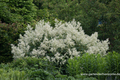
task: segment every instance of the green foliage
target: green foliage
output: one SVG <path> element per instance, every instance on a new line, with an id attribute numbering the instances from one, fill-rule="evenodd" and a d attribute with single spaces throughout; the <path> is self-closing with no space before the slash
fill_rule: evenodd
<path id="1" fill-rule="evenodd" d="M 33 0 L 33 3 L 37 6 L 38 10 L 41 9 L 45 8 L 43 7 L 42 6 L 44 0 Z"/>
<path id="2" fill-rule="evenodd" d="M 0 69 L 0 80 L 29 80 L 26 76 L 26 75 L 25 71 L 21 71 L 9 69 L 10 70 Z"/>
<path id="3" fill-rule="evenodd" d="M 107 65 L 106 60 L 106 58 L 101 56 L 101 55 L 98 54 L 96 57 L 97 58 L 96 61 L 98 63 L 96 63 L 98 67 L 97 68 L 97 72 L 100 73 L 106 72 Z M 107 56 L 107 55 L 106 54 L 106 56 Z"/>
<path id="4" fill-rule="evenodd" d="M 82 80 L 88 76 L 83 75 L 85 76 L 80 75 L 82 74 L 78 74 L 74 76 L 77 80 L 78 79 Z"/>
<path id="5" fill-rule="evenodd" d="M 3 64 L 4 63 L 0 64 L 0 80 L 7 80 L 5 79 L 12 80 L 83 80 L 87 78 L 87 79 L 91 79 L 91 77 L 82 76 L 80 75 L 72 76 L 60 74 L 60 72 L 56 70 L 59 68 L 55 69 L 55 68 L 54 64 L 50 63 L 44 59 L 27 57 L 28 58 L 22 58 L 15 60 L 11 63 Z"/>
<path id="6" fill-rule="evenodd" d="M 70 14 L 72 14 L 67 11 L 68 7 L 67 9 L 69 3 L 71 3 L 71 1 L 68 2 L 68 4 L 66 0 L 57 1 L 59 0 L 54 0 L 48 1 L 50 0 L 46 0 L 44 1 L 43 2 L 43 6 L 42 4 L 43 7 L 48 9 L 50 13 L 50 16 L 53 17 L 58 18 L 62 20 L 63 20 L 70 18 L 66 15 L 69 13 Z M 66 12 L 65 10 L 66 8 Z M 66 19 L 64 19 L 64 18 L 65 18 Z"/>
<path id="7" fill-rule="evenodd" d="M 11 43 L 16 44 L 17 44 L 17 39 L 19 38 L 19 34 L 24 34 L 24 30 L 26 29 L 26 25 L 21 23 L 18 23 L 8 24 L 0 22 L 0 63 L 3 62 L 5 63 L 8 62 L 12 61 L 12 57 L 13 55 L 11 53 L 11 44 L 10 46 Z"/>
<path id="8" fill-rule="evenodd" d="M 110 45 L 110 51 L 113 51 L 120 52 L 119 47 L 120 49 L 120 36 L 119 38 L 120 32 L 120 10 L 120 1 L 118 0 L 60 0 L 62 1 L 54 0 L 44 0 L 42 6 L 45 8 L 47 8 L 50 14 L 50 17 L 55 17 L 65 21 L 71 21 L 74 17 L 75 19 L 75 20 L 80 22 L 82 25 L 83 29 L 84 29 L 86 34 L 90 35 L 96 31 L 99 33 L 99 39 L 104 40 L 109 37 L 111 45 L 110 43 L 109 47 Z M 98 19 L 99 20 L 102 22 L 101 27 L 97 27 L 98 23 Z"/>
<path id="9" fill-rule="evenodd" d="M 120 26 L 119 7 L 120 3 L 119 0 L 81 0 L 59 0 L 61 1 L 55 0 L 19 0 L 15 1 L 11 0 L 12 1 L 6 0 L 2 0 L 0 3 L 0 20 L 4 22 L 10 23 L 15 22 L 24 22 L 22 21 L 28 22 L 32 20 L 37 18 L 38 20 L 43 19 L 46 21 L 50 21 L 52 24 L 53 27 L 54 25 L 54 19 L 57 18 L 61 20 L 68 21 L 72 20 L 74 17 L 76 21 L 80 21 L 80 23 L 82 23 L 83 28 L 88 35 L 90 35 L 94 32 L 96 31 L 99 32 L 99 39 L 103 40 L 107 38 L 109 38 L 109 39 L 111 43 L 109 46 L 110 46 L 110 51 L 114 51 L 119 52 L 120 44 L 120 36 L 119 38 L 120 33 L 119 24 Z M 99 20 L 103 21 L 100 27 L 97 27 L 98 23 L 98 19 Z"/>
<path id="10" fill-rule="evenodd" d="M 98 0 L 101 2 L 105 4 L 109 4 L 112 0 Z"/>
<path id="11" fill-rule="evenodd" d="M 56 17 L 62 20 L 69 21 L 71 21 L 74 17 L 76 21 L 80 21 L 81 25 L 82 23 L 83 28 L 87 34 L 91 35 L 95 30 L 94 30 L 97 25 L 97 22 L 99 18 L 101 15 L 101 13 L 105 11 L 106 7 L 104 4 L 97 2 L 99 1 L 94 0 L 90 1 L 91 0 L 65 0 L 67 1 L 63 0 L 59 1 L 55 0 L 50 0 L 52 1 L 46 0 L 45 2 L 44 0 L 43 6 L 47 8 L 48 8 L 50 13 L 53 13 L 53 15 L 50 15 Z"/>
<path id="12" fill-rule="evenodd" d="M 82 57 L 77 57 L 73 59 L 69 59 L 68 62 L 67 68 L 68 66 L 67 70 L 70 76 L 71 74 L 72 76 L 82 73 L 97 73 L 97 72 L 99 69 L 98 70 L 99 66 L 101 69 L 102 71 L 103 67 L 102 69 L 101 67 L 106 66 L 103 64 L 103 66 L 102 65 L 103 62 L 102 60 L 99 61 L 99 57 L 100 58 L 102 57 L 98 54 L 99 55 L 91 54 L 85 53 L 87 54 L 83 54 Z M 99 65 L 99 63 L 101 61 L 102 62 L 101 65 Z"/>
<path id="13" fill-rule="evenodd" d="M 120 30 L 119 32 L 120 28 L 120 10 L 119 12 L 120 7 L 119 4 L 120 6 L 120 1 L 118 0 L 111 0 L 107 6 L 106 12 L 102 13 L 102 18 L 103 26 L 100 27 L 96 30 L 98 31 L 100 35 L 99 34 L 99 39 L 105 39 L 107 36 L 109 39 L 111 44 L 110 45 L 110 51 L 115 51 L 120 53 L 120 48 L 119 50 L 120 46 L 119 47 L 120 43 L 120 35 L 119 37 L 120 33 Z"/>
<path id="14" fill-rule="evenodd" d="M 106 57 L 107 69 L 107 73 L 120 73 L 120 54 L 114 51 L 113 52 L 109 52 L 107 56 Z"/>
<path id="15" fill-rule="evenodd" d="M 97 73 L 95 74 L 100 73 L 116 73 L 114 74 L 120 73 L 120 58 L 119 60 L 120 55 L 120 54 L 119 54 L 115 52 L 109 52 L 106 56 L 102 56 L 98 54 L 97 55 L 95 54 L 87 54 L 87 53 L 80 57 L 78 57 L 71 59 L 68 60 L 67 69 L 68 74 L 72 76 L 74 76 L 78 74 L 86 73 L 88 74 L 93 73 Z M 104 79 L 107 77 L 102 75 L 101 76 L 97 76 L 98 79 Z M 117 78 L 117 75 L 116 76 Z"/>
<path id="16" fill-rule="evenodd" d="M 79 60 L 81 64 L 80 63 L 81 72 L 86 73 L 96 73 L 97 72 L 97 68 L 98 66 L 94 64 L 97 64 L 96 59 L 96 55 L 94 54 L 89 54 L 87 53 L 85 54 L 80 58 L 82 59 L 79 59 Z"/>
<path id="17" fill-rule="evenodd" d="M 78 68 L 80 68 L 79 63 L 77 59 L 69 59 L 68 62 L 67 68 L 68 66 L 67 70 L 70 76 L 71 75 L 72 76 L 80 73 L 80 69 Z"/>
<path id="18" fill-rule="evenodd" d="M 36 70 L 31 72 L 29 76 L 32 80 L 36 79 L 37 78 L 43 80 L 49 80 L 49 78 L 54 78 L 53 74 L 52 76 L 51 73 L 48 72 L 42 69 L 38 69 Z"/>
<path id="19" fill-rule="evenodd" d="M 29 71 L 30 70 L 34 71 L 38 69 L 41 69 L 51 72 L 51 73 L 55 71 L 55 66 L 53 65 L 52 67 L 52 63 L 49 62 L 44 59 L 39 58 L 35 58 L 27 57 L 25 58 L 21 58 L 13 61 L 11 65 L 11 67 L 18 68 L 22 70 Z"/>
<path id="20" fill-rule="evenodd" d="M 59 74 L 54 77 L 59 78 L 67 78 L 69 76 L 65 75 L 63 75 Z"/>
<path id="21" fill-rule="evenodd" d="M 45 61 L 41 59 L 31 58 L 19 59 L 12 62 L 14 63 L 6 64 L 0 64 L 0 68 L 4 68 L 0 70 L 0 79 L 4 80 L 8 79 L 18 80 L 22 80 L 25 75 L 22 76 L 18 74 L 24 74 L 30 73 L 28 74 L 30 78 L 36 80 L 46 79 L 47 80 L 51 79 L 52 80 L 75 80 L 73 79 L 80 80 L 95 80 L 92 78 L 87 78 L 84 76 L 77 75 L 83 73 L 97 73 L 95 72 L 102 73 L 106 72 L 109 73 L 120 73 L 120 58 L 119 60 L 120 55 L 116 52 L 120 52 L 120 36 L 119 38 L 120 32 L 120 2 L 119 0 L 15 0 L 4 0 L 0 1 L 0 2 L 0 22 L 1 20 L 0 24 L 0 63 L 2 62 L 7 63 L 5 62 L 10 62 L 12 61 L 12 57 L 10 44 L 14 44 L 16 45 L 18 43 L 17 40 L 19 38 L 19 34 L 24 34 L 24 32 L 26 25 L 27 24 L 23 24 L 21 22 L 27 22 L 32 21 L 37 18 L 39 21 L 39 19 L 43 19 L 46 21 L 50 21 L 51 25 L 54 26 L 55 24 L 54 19 L 58 17 L 58 20 L 69 21 L 75 18 L 76 21 L 80 21 L 80 23 L 82 23 L 83 28 L 88 35 L 92 35 L 91 34 L 96 31 L 99 32 L 99 39 L 103 40 L 107 38 L 109 38 L 110 42 L 111 42 L 110 47 L 110 51 L 117 51 L 115 52 L 109 52 L 104 58 L 100 55 L 93 55 L 85 54 L 81 57 L 76 58 L 68 60 L 68 66 L 61 66 L 60 72 L 56 71 L 55 67 L 52 63 L 48 62 Z M 102 22 L 101 26 L 97 27 L 98 22 L 99 18 Z M 66 75 L 61 75 L 63 74 L 68 74 L 71 76 L 67 77 Z M 10 68 L 8 67 L 17 69 L 18 70 L 8 69 Z M 19 22 L 22 24 L 17 23 L 17 24 L 12 22 Z M 12 79 L 14 78 L 15 75 L 17 79 Z M 14 24 L 5 24 L 7 23 L 12 23 Z M 9 78 L 12 74 L 13 77 Z M 2 22 L 6 22 L 6 23 L 2 23 Z M 28 78 L 25 79 L 28 80 Z M 20 71 L 23 70 L 25 71 Z M 71 77 L 74 76 L 76 77 Z M 102 80 L 105 78 L 101 79 Z"/>
<path id="22" fill-rule="evenodd" d="M 37 11 L 37 19 L 45 19 L 43 20 L 48 21 L 50 16 L 49 15 L 48 9 L 40 9 L 38 10 Z"/>
<path id="23" fill-rule="evenodd" d="M 19 14 L 23 17 L 24 21 L 27 21 L 25 22 L 29 21 L 28 22 L 31 21 L 33 20 L 36 15 L 36 12 L 37 10 L 35 6 L 32 2 L 34 1 L 32 0 L 21 0 L 13 1 L 15 0 L 10 0 L 10 4 L 9 5 L 11 12 L 11 13 L 15 13 Z"/>
<path id="24" fill-rule="evenodd" d="M 21 17 L 20 19 L 20 15 L 16 15 L 16 13 L 14 16 L 14 14 L 10 12 L 9 7 L 7 1 L 4 0 L 3 2 L 0 2 L 0 21 L 6 22 L 6 23 L 18 21 L 15 19 L 17 18 L 21 20 L 23 19 Z M 17 17 L 14 17 L 15 16 Z"/>
<path id="25" fill-rule="evenodd" d="M 0 19 L 4 22 L 10 23 L 17 22 L 27 22 L 28 24 L 29 21 L 33 21 L 35 16 L 36 16 L 36 11 L 37 11 L 36 7 L 33 3 L 32 4 L 33 0 L 15 0 L 17 1 L 12 0 L 8 1 L 4 0 L 1 2 L 0 1 L 1 7 L 0 5 L 1 11 L 0 12 L 2 12 L 0 15 Z"/>
<path id="26" fill-rule="evenodd" d="M 98 80 L 95 78 L 91 77 L 89 78 L 85 78 L 82 80 Z"/>
<path id="27" fill-rule="evenodd" d="M 49 78 L 55 78 L 53 76 L 57 74 L 57 70 L 56 70 L 54 65 L 53 64 L 49 62 L 44 59 L 38 58 L 40 59 L 36 58 L 26 57 L 27 58 L 22 58 L 15 60 L 11 63 L 7 64 L 2 64 L 1 63 L 0 68 L 6 69 L 4 70 L 9 70 L 11 68 L 14 70 L 23 71 L 27 74 L 26 75 L 29 79 L 30 80 L 34 80 L 41 79 L 39 80 L 43 79 L 41 80 L 45 79 L 43 80 L 49 80 Z"/>

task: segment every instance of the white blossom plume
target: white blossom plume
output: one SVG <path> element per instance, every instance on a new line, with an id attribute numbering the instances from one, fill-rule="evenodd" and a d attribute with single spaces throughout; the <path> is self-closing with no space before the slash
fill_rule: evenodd
<path id="1" fill-rule="evenodd" d="M 75 21 L 73 18 L 73 21 L 69 22 L 62 23 L 62 22 L 55 19 L 55 28 L 51 27 L 49 22 L 44 22 L 44 20 L 42 20 L 36 24 L 34 31 L 30 25 L 27 26 L 27 31 L 26 29 L 24 36 L 20 35 L 19 43 L 18 43 L 16 47 L 15 45 L 11 44 L 12 50 L 11 52 L 14 54 L 13 57 L 14 58 L 16 59 L 17 58 L 29 56 L 34 57 L 45 57 L 50 61 L 52 61 L 57 63 L 64 64 L 65 63 L 67 58 L 72 58 L 75 56 L 79 56 L 84 53 L 96 54 L 100 54 L 105 55 L 107 50 L 110 48 L 108 46 L 109 42 L 107 38 L 105 41 L 99 41 L 101 40 L 97 39 L 98 35 L 98 33 L 96 32 L 90 36 L 89 36 L 86 34 L 84 32 L 82 28 L 80 23 Z"/>

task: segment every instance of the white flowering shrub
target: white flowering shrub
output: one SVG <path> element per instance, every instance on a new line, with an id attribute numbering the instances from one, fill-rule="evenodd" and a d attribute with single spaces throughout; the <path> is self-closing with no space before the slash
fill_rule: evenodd
<path id="1" fill-rule="evenodd" d="M 98 33 L 96 32 L 90 36 L 86 35 L 82 29 L 79 22 L 77 22 L 74 20 L 70 22 L 67 22 L 63 23 L 57 20 L 55 20 L 55 28 L 51 27 L 49 23 L 50 22 L 44 22 L 44 20 L 41 20 L 36 26 L 34 30 L 33 29 L 29 24 L 27 27 L 27 31 L 26 29 L 24 36 L 20 35 L 20 39 L 18 40 L 19 42 L 17 46 L 11 44 L 12 49 L 12 53 L 14 54 L 13 58 L 28 57 L 26 56 L 37 57 L 44 57 L 48 59 L 48 60 L 56 63 L 63 64 L 65 63 L 67 58 L 71 58 L 75 56 L 79 56 L 84 53 L 97 54 L 101 54 L 105 55 L 107 50 L 109 49 L 108 44 L 109 44 L 108 39 L 104 41 L 99 41 L 101 40 L 97 39 L 98 35 Z"/>

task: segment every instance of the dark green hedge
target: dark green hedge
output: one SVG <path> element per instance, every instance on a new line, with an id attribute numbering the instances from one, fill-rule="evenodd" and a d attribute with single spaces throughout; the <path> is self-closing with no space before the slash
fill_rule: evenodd
<path id="1" fill-rule="evenodd" d="M 18 23 L 8 24 L 0 22 L 0 64 L 2 62 L 6 62 L 4 63 L 12 61 L 11 46 L 11 44 L 17 44 L 17 39 L 19 38 L 19 34 L 23 34 L 25 29 L 26 29 L 26 25 L 21 23 Z"/>
<path id="2" fill-rule="evenodd" d="M 0 20 L 7 23 L 22 22 L 28 22 L 33 21 L 36 16 L 36 11 L 37 11 L 36 7 L 33 3 L 33 0 L 3 0 L 1 1 L 0 2 Z"/>

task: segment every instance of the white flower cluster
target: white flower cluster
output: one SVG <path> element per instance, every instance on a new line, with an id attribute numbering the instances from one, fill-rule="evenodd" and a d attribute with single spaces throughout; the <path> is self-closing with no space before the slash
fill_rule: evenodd
<path id="1" fill-rule="evenodd" d="M 72 58 L 75 56 L 79 56 L 84 52 L 96 54 L 99 53 L 99 54 L 103 54 L 105 55 L 107 50 L 109 49 L 108 44 L 109 44 L 108 39 L 104 41 L 101 41 L 97 39 L 98 35 L 98 33 L 96 32 L 90 36 L 86 35 L 82 29 L 81 24 L 73 19 L 73 21 L 69 22 L 62 23 L 62 22 L 55 19 L 55 28 L 51 27 L 49 23 L 50 22 L 44 22 L 44 20 L 41 20 L 36 26 L 34 30 L 32 28 L 29 24 L 27 27 L 27 31 L 26 29 L 24 36 L 20 35 L 20 37 L 18 45 L 16 46 L 12 44 L 11 45 L 12 49 L 12 53 L 14 54 L 13 58 L 18 58 L 28 56 L 34 57 L 38 57 L 42 56 L 47 58 L 50 62 L 51 61 L 58 63 L 63 64 L 65 63 L 67 58 Z"/>

